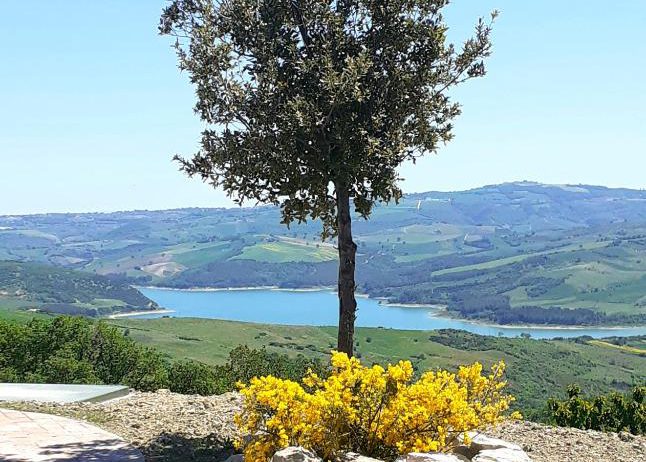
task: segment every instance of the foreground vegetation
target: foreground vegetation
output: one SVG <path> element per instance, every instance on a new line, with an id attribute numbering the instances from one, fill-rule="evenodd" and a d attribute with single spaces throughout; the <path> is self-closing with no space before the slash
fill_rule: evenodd
<path id="1" fill-rule="evenodd" d="M 548 420 L 556 425 L 605 431 L 628 431 L 634 434 L 646 434 L 646 384 L 634 387 L 629 393 L 624 394 L 613 392 L 603 395 L 588 397 L 583 395 L 580 387 L 576 385 L 568 386 L 568 398 L 562 401 L 551 399 L 548 403 Z"/>
<path id="2" fill-rule="evenodd" d="M 118 320 L 111 323 L 91 321 L 85 318 L 63 316 L 28 320 L 21 317 L 0 320 L 0 382 L 119 383 L 141 390 L 168 388 L 172 391 L 189 394 L 216 394 L 234 390 L 238 382 L 249 383 L 254 376 L 269 376 L 299 382 L 311 370 L 323 379 L 329 372 L 325 365 L 335 338 L 334 328 L 278 326 L 211 320 L 184 319 Z M 605 422 L 603 429 L 627 427 L 632 431 L 640 426 L 614 416 L 609 420 L 606 404 L 627 403 L 631 401 L 614 394 L 586 401 L 571 393 L 567 399 L 565 391 L 570 383 L 579 383 L 593 394 L 627 391 L 637 385 L 631 402 L 639 404 L 643 415 L 643 387 L 646 383 L 646 364 L 640 351 L 636 353 L 631 348 L 619 349 L 607 345 L 641 345 L 646 338 L 610 338 L 600 342 L 584 338 L 573 340 L 541 340 L 485 337 L 460 331 L 436 331 L 426 332 L 360 328 L 357 335 L 356 356 L 368 364 L 395 364 L 402 360 L 411 362 L 411 369 L 417 378 L 422 371 L 442 369 L 457 371 L 461 365 L 481 362 L 489 369 L 502 358 L 508 365 L 509 392 L 518 398 L 513 407 L 530 419 L 549 420 L 560 425 L 600 427 L 586 422 Z M 602 419 L 590 416 L 599 411 Z M 621 409 L 630 409 L 631 403 Z"/>
<path id="3" fill-rule="evenodd" d="M 326 461 L 336 459 L 340 453 L 352 452 L 371 457 L 393 461 L 398 456 L 413 452 L 450 451 L 465 441 L 469 444 L 469 432 L 484 429 L 501 422 L 505 419 L 505 412 L 514 398 L 505 392 L 504 362 L 496 363 L 485 376 L 480 363 L 461 367 L 457 373 L 426 371 L 415 381 L 412 364 L 406 360 L 385 368 L 380 365 L 363 366 L 356 357 L 349 357 L 345 353 L 333 352 L 331 359 L 331 373 L 325 379 L 310 371 L 303 379 L 304 386 L 292 381 L 270 376 L 255 378 L 240 390 L 244 398 L 243 412 L 235 419 L 243 435 L 251 435 L 250 439 L 238 444 L 243 448 L 246 462 L 263 462 L 269 460 L 276 451 L 288 446 L 301 446 L 312 450 Z"/>
<path id="4" fill-rule="evenodd" d="M 252 350 L 244 346 L 237 347 L 231 351 L 225 364 L 214 366 L 190 360 L 173 360 L 156 349 L 139 344 L 131 339 L 127 333 L 102 322 L 91 322 L 84 318 L 63 316 L 52 319 L 34 319 L 24 323 L 0 320 L 0 382 L 62 383 L 79 384 L 122 384 L 138 390 L 149 391 L 166 388 L 178 393 L 195 394 L 217 394 L 234 390 L 238 381 L 248 382 L 254 375 L 272 374 L 287 379 L 299 380 L 310 369 L 323 373 L 321 363 L 304 357 L 293 358 L 260 350 Z"/>
<path id="5" fill-rule="evenodd" d="M 154 390 L 166 383 L 168 376 L 161 355 L 151 348 L 142 346 L 132 341 L 115 328 L 102 323 L 92 323 L 82 318 L 63 317 L 50 320 L 33 320 L 23 324 L 5 321 L 0 321 L 0 381 L 5 382 L 120 384 L 143 390 Z"/>
<path id="6" fill-rule="evenodd" d="M 591 339 L 565 340 L 538 340 L 519 338 L 500 338 L 481 336 L 461 331 L 412 331 L 372 328 L 358 328 L 355 348 L 357 355 L 367 364 L 395 363 L 400 360 L 410 360 L 417 371 L 439 369 L 456 370 L 458 366 L 480 361 L 488 368 L 502 358 L 507 363 L 510 392 L 517 397 L 516 407 L 529 417 L 536 417 L 550 396 L 564 397 L 567 385 L 575 382 L 594 393 L 603 393 L 615 390 L 624 391 L 646 379 L 646 362 L 643 357 L 632 353 L 587 343 Z M 324 361 L 335 345 L 336 333 L 334 328 L 267 325 L 219 320 L 166 318 L 145 320 L 123 319 L 110 321 L 123 329 L 128 329 L 130 337 L 145 345 L 152 346 L 175 359 L 190 359 L 213 365 L 226 364 L 229 351 L 242 343 L 256 350 L 265 346 L 268 352 L 288 355 L 293 358 L 299 355 Z M 640 337 L 631 337 L 630 342 L 640 342 Z"/>

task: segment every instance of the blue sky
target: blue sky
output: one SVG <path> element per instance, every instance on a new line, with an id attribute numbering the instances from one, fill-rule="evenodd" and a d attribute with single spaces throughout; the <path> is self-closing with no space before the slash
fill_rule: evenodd
<path id="1" fill-rule="evenodd" d="M 194 97 L 186 76 L 179 73 L 168 39 L 157 36 L 156 28 L 163 1 L 24 0 L 3 3 L 0 27 L 0 214 L 76 211 L 98 211 L 232 205 L 222 193 L 181 175 L 171 160 L 173 153 L 192 153 L 196 147 L 201 125 L 192 112 Z M 460 43 L 469 33 L 476 17 L 496 8 L 502 11 L 493 34 L 495 46 L 487 77 L 470 82 L 453 94 L 463 105 L 463 115 L 456 121 L 455 140 L 436 154 L 402 170 L 404 191 L 457 190 L 495 183 L 525 179 L 551 183 L 585 183 L 646 189 L 646 1 L 583 1 L 457 0 L 446 10 L 452 38 Z"/>

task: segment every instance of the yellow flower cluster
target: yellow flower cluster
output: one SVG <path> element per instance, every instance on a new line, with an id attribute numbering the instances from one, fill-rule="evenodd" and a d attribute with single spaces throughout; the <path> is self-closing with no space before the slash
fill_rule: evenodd
<path id="1" fill-rule="evenodd" d="M 310 372 L 303 380 L 304 385 L 270 376 L 252 379 L 248 385 L 241 386 L 244 402 L 243 410 L 235 419 L 242 433 L 248 435 L 244 448 L 245 460 L 249 462 L 267 462 L 277 450 L 292 445 L 299 445 L 310 449 L 327 460 L 334 460 L 342 451 L 353 451 L 368 456 L 390 459 L 411 452 L 447 451 L 459 444 L 461 435 L 468 442 L 467 432 L 500 423 L 513 398 L 504 393 L 504 362 L 494 365 L 488 375 L 482 375 L 482 365 L 478 363 L 460 368 L 456 374 L 441 370 L 425 372 L 417 381 L 413 381 L 413 367 L 408 360 L 386 368 L 376 365 L 369 367 L 362 366 L 357 358 L 333 351 L 331 361 L 331 374 L 325 380 Z"/>

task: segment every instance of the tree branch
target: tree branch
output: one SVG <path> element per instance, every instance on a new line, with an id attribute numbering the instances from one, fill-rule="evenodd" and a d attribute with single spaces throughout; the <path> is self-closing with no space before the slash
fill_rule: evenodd
<path id="1" fill-rule="evenodd" d="M 305 26 L 299 0 L 290 0 L 290 7 L 294 21 L 295 21 L 298 27 L 301 37 L 306 48 L 310 49 L 309 48 L 311 41 L 309 34 Z"/>

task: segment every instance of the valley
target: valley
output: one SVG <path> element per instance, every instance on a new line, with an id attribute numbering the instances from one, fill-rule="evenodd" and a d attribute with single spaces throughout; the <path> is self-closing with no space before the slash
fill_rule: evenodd
<path id="1" fill-rule="evenodd" d="M 463 192 L 431 192 L 406 195 L 398 204 L 377 206 L 369 221 L 354 219 L 355 239 L 358 245 L 357 280 L 358 291 L 396 303 L 445 305 L 453 316 L 502 325 L 513 324 L 607 326 L 646 324 L 646 191 L 586 186 L 566 186 L 521 182 L 489 186 Z M 321 242 L 319 222 L 304 223 L 287 228 L 280 224 L 278 209 L 272 207 L 225 209 L 189 209 L 83 214 L 56 214 L 0 217 L 0 260 L 35 263 L 90 274 L 133 285 L 179 288 L 215 288 L 273 286 L 285 288 L 334 287 L 337 274 L 335 240 Z"/>
<path id="2" fill-rule="evenodd" d="M 149 312 L 134 312 L 122 316 L 148 319 L 161 317 L 215 319 L 282 325 L 321 326 L 335 326 L 338 322 L 338 297 L 335 291 L 328 289 L 288 289 L 266 288 L 242 289 L 196 289 L 188 290 L 145 287 L 138 290 L 167 310 Z M 497 324 L 455 316 L 439 305 L 390 304 L 364 295 L 357 298 L 358 304 L 356 326 L 417 330 L 456 329 L 478 334 L 501 337 L 530 337 L 539 339 L 587 337 L 600 338 L 614 336 L 646 335 L 646 326 L 566 326 Z"/>
<path id="3" fill-rule="evenodd" d="M 433 192 L 407 195 L 397 204 L 377 206 L 369 222 L 355 218 L 358 292 L 371 298 L 359 298 L 355 351 L 370 364 L 410 359 L 417 370 L 448 368 L 477 361 L 489 364 L 502 357 L 509 365 L 509 381 L 520 408 L 538 420 L 547 397 L 562 396 L 567 385 L 576 382 L 592 393 L 626 390 L 646 377 L 644 357 L 646 318 L 646 192 L 586 186 L 567 187 L 516 182 L 453 193 Z M 193 360 L 210 365 L 224 364 L 230 351 L 241 344 L 275 353 L 323 359 L 336 344 L 337 296 L 332 292 L 338 272 L 335 240 L 320 241 L 320 223 L 310 222 L 286 228 L 279 224 L 279 211 L 271 206 L 248 209 L 190 209 L 83 214 L 0 216 L 0 318 L 21 322 L 62 313 L 104 317 L 121 313 L 153 311 L 150 315 L 107 319 L 139 344 L 155 348 L 170 360 Z"/>
<path id="4" fill-rule="evenodd" d="M 646 1 L 584 6 L 570 2 L 332 1 L 310 0 L 268 1 L 166 0 L 139 2 L 4 2 L 4 26 L 0 145 L 0 461 L 265 462 L 646 462 L 646 126 L 643 84 Z"/>

